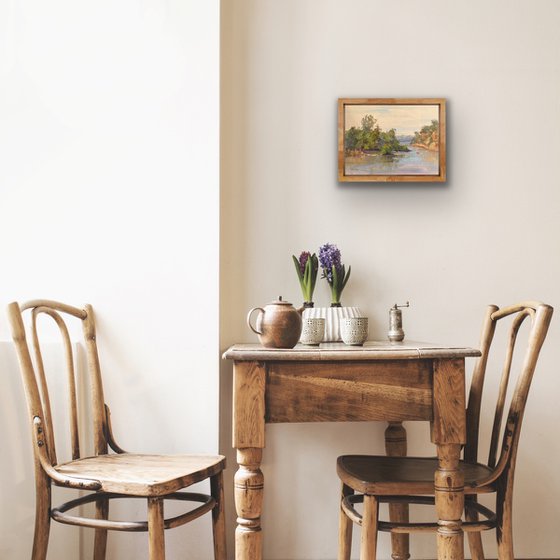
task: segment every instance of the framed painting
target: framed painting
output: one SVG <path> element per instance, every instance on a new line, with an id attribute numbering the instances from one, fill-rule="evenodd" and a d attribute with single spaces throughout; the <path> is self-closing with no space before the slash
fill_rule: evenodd
<path id="1" fill-rule="evenodd" d="M 340 98 L 338 102 L 338 179 L 342 182 L 446 182 L 446 128 L 445 99 L 437 98 L 405 98 L 401 99 L 385 98 L 366 99 L 362 98 Z"/>

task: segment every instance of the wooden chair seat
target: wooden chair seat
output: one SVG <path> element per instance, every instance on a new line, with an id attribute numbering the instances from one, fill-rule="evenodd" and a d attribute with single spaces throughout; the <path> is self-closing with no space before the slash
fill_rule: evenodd
<path id="1" fill-rule="evenodd" d="M 221 456 L 191 455 L 158 455 L 123 453 L 88 457 L 61 464 L 54 467 L 59 474 L 69 477 L 69 486 L 73 486 L 72 477 L 95 480 L 101 484 L 100 491 L 133 496 L 162 496 L 172 493 L 217 474 L 225 468 L 225 458 Z"/>
<path id="2" fill-rule="evenodd" d="M 337 463 L 337 473 L 342 482 L 355 491 L 366 494 L 389 495 L 434 494 L 434 476 L 438 466 L 438 458 L 416 457 L 398 457 L 355 455 L 346 455 L 338 458 Z M 480 482 L 489 478 L 493 470 L 482 464 L 472 464 L 461 461 L 460 464 L 463 470 L 465 479 L 465 494 L 488 492 L 494 491 L 490 486 L 481 486 Z"/>

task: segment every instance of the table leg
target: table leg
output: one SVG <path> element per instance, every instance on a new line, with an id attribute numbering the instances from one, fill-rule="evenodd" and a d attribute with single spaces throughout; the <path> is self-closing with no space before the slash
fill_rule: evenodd
<path id="1" fill-rule="evenodd" d="M 262 449 L 258 448 L 237 449 L 237 460 L 239 468 L 234 477 L 234 494 L 237 516 L 237 526 L 235 534 L 235 560 L 262 560 L 262 534 L 260 520 L 262 510 L 264 478 L 260 466 L 262 458 Z"/>
<path id="2" fill-rule="evenodd" d="M 385 447 L 387 456 L 406 456 L 407 452 L 407 442 L 406 431 L 401 422 L 389 422 L 385 432 Z M 392 554 L 391 556 L 393 560 L 406 560 L 410 558 L 409 549 L 409 534 L 391 534 Z M 408 504 L 389 504 L 389 513 L 390 521 L 395 522 L 409 522 L 409 509 Z"/>
<path id="3" fill-rule="evenodd" d="M 464 359 L 459 360 L 438 360 L 434 362 L 434 415 L 432 423 L 431 440 L 437 445 L 438 467 L 434 477 L 435 489 L 435 499 L 438 522 L 437 540 L 438 560 L 463 560 L 464 554 L 462 523 L 461 519 L 464 506 L 464 474 L 460 465 L 461 446 L 466 440 L 465 390 Z"/>
<path id="4" fill-rule="evenodd" d="M 459 463 L 461 446 L 457 444 L 439 444 L 438 449 L 438 469 L 435 474 L 435 497 L 438 520 L 437 542 L 438 560 L 464 560 L 464 550 L 462 524 L 461 518 L 464 506 L 464 475 Z"/>
<path id="5" fill-rule="evenodd" d="M 235 536 L 235 560 L 262 560 L 262 541 L 261 520 L 264 476 L 260 468 L 265 441 L 265 403 L 264 399 L 266 371 L 264 365 L 253 362 L 236 362 L 234 366 L 234 375 L 233 446 L 237 451 L 238 469 L 234 478 L 234 498 L 237 515 L 237 526 Z"/>

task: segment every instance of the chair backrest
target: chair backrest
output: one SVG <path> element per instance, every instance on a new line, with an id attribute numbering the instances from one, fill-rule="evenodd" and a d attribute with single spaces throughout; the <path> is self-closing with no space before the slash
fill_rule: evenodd
<path id="1" fill-rule="evenodd" d="M 494 470 L 493 479 L 497 479 L 503 472 L 513 470 L 524 412 L 528 394 L 540 351 L 546 336 L 553 312 L 553 307 L 539 302 L 524 302 L 517 305 L 500 309 L 492 305 L 488 307 L 483 326 L 480 345 L 481 355 L 474 368 L 467 410 L 467 442 L 464 452 L 464 459 L 469 462 L 476 462 L 478 453 L 480 414 L 484 382 L 492 344 L 498 322 L 506 323 L 505 319 L 509 317 L 509 328 L 492 429 L 487 465 Z M 529 321 L 528 337 L 524 354 L 513 357 L 521 325 L 527 320 Z M 516 384 L 512 394 L 503 432 L 501 430 L 510 381 L 516 377 L 512 373 L 512 365 L 516 365 L 519 369 L 516 379 Z M 498 450 L 501 436 L 501 446 Z"/>
<path id="2" fill-rule="evenodd" d="M 38 318 L 43 315 L 52 318 L 61 335 L 65 361 L 68 392 L 68 417 L 70 425 L 71 456 L 73 460 L 82 456 L 78 426 L 78 406 L 74 351 L 66 321 L 73 317 L 81 322 L 86 350 L 92 405 L 93 427 L 93 441 L 96 454 L 106 454 L 108 450 L 107 430 L 107 422 L 96 342 L 95 326 L 92 307 L 88 305 L 81 309 L 57 302 L 46 300 L 33 300 L 20 306 L 14 302 L 8 306 L 8 316 L 22 374 L 32 432 L 35 441 L 33 446 L 36 459 L 40 456 L 38 447 L 46 446 L 46 452 L 51 465 L 57 465 L 57 458 L 51 401 L 38 330 Z M 24 314 L 27 310 L 30 316 L 29 332 L 31 340 L 31 349 L 28 343 L 24 319 Z"/>

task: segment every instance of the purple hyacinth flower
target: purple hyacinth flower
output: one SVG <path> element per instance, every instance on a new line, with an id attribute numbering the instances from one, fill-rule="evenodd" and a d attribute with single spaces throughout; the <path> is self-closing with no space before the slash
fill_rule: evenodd
<path id="1" fill-rule="evenodd" d="M 332 271 L 333 265 L 338 273 L 341 273 L 342 269 L 341 256 L 340 250 L 333 244 L 327 243 L 319 248 L 319 261 L 322 268 L 322 276 L 327 278 L 328 283 L 332 285 L 333 278 Z"/>
<path id="2" fill-rule="evenodd" d="M 300 254 L 299 260 L 299 264 L 302 277 L 303 276 L 305 272 L 305 268 L 308 261 L 311 255 L 310 252 L 304 251 Z"/>

